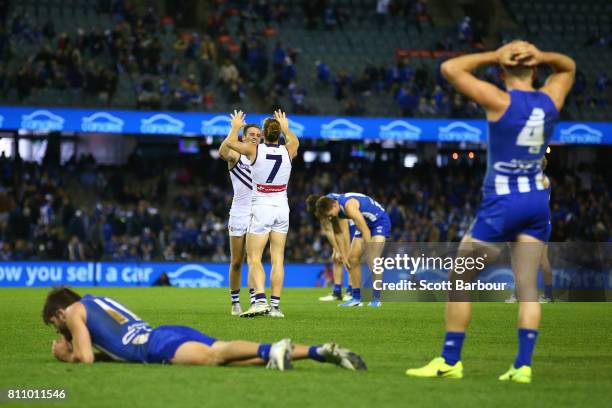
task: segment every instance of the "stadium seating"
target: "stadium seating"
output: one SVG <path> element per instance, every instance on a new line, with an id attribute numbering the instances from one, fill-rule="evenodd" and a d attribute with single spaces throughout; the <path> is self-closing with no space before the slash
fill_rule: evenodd
<path id="1" fill-rule="evenodd" d="M 217 1 L 218 10 L 211 6 L 207 12 L 220 14 L 225 36 L 212 35 L 220 56 L 211 69 L 213 81 L 203 85 L 194 101 L 177 109 L 226 111 L 236 104 L 236 99 L 230 102 L 228 89 L 218 84 L 218 66 L 226 56 L 232 59 L 241 73 L 239 104 L 246 110 L 269 111 L 272 103 L 279 103 L 285 110 L 292 111 L 291 92 L 284 83 L 280 87 L 273 71 L 270 56 L 276 42 L 280 41 L 285 51 L 295 49 L 298 56 L 294 64 L 297 75 L 296 84 L 307 92 L 304 102 L 306 111 L 339 114 L 345 113 L 345 102 L 351 100 L 363 107 L 363 114 L 391 116 L 406 114 L 423 116 L 411 109 L 404 113 L 395 98 L 396 87 L 389 86 L 369 92 L 357 88 L 356 84 L 368 63 L 383 70 L 396 63 L 396 50 L 401 49 L 421 49 L 432 50 L 443 45 L 459 51 L 473 51 L 472 45 L 457 39 L 457 26 L 446 24 L 430 24 L 427 19 L 413 14 L 388 16 L 385 24 L 379 26 L 372 1 L 343 0 L 335 2 L 341 22 L 325 30 L 321 15 L 316 15 L 317 27 L 309 30 L 302 0 L 290 0 L 283 3 L 289 13 L 283 21 L 272 20 L 269 31 L 257 37 L 264 43 L 266 74 L 263 78 L 248 78 L 248 63 L 241 59 L 241 26 L 246 30 L 247 39 L 264 32 L 264 23 L 256 18 L 243 18 L 232 1 Z M 108 104 L 116 108 L 137 108 L 145 74 L 128 70 L 106 50 L 95 56 L 87 52 L 82 56 L 84 64 L 91 62 L 116 71 L 117 80 L 111 99 L 98 97 L 79 88 L 67 90 L 54 86 L 34 87 L 24 94 L 14 85 L 17 72 L 43 47 L 57 48 L 58 35 L 65 30 L 74 42 L 78 28 L 89 34 L 93 28 L 110 31 L 127 18 L 125 12 L 112 9 L 110 1 L 84 0 L 25 0 L 12 3 L 7 22 L 12 33 L 9 37 L 10 51 L 5 49 L 5 83 L 0 102 L 8 104 L 81 106 L 104 106 Z M 505 4 L 517 25 L 500 33 L 504 39 L 527 38 L 545 49 L 555 49 L 573 56 L 586 79 L 584 86 L 570 97 L 565 114 L 565 118 L 580 119 L 609 120 L 612 85 L 605 86 L 601 92 L 594 83 L 612 66 L 611 29 L 612 4 L 603 0 L 586 0 L 579 3 L 568 0 L 545 0 L 536 2 L 525 0 L 507 0 Z M 145 40 L 158 37 L 162 45 L 162 63 L 167 64 L 177 57 L 183 70 L 180 75 L 169 75 L 157 72 L 152 79 L 164 78 L 165 90 L 159 90 L 160 108 L 169 108 L 174 90 L 181 90 L 181 82 L 190 72 L 199 77 L 201 70 L 196 60 L 190 60 L 176 44 L 178 38 L 190 34 L 189 30 L 175 30 L 171 21 L 157 18 L 155 33 L 143 36 Z M 421 69 L 426 73 L 427 80 L 415 89 L 418 95 L 430 98 L 436 85 L 436 68 L 441 59 L 428 56 L 412 56 L 408 62 L 414 71 Z M 332 78 L 344 71 L 350 78 L 346 97 L 338 102 L 334 95 L 334 83 L 323 86 L 316 81 L 316 61 L 323 61 L 329 68 Z M 48 19 L 53 21 L 56 36 L 48 38 L 40 33 Z M 27 27 L 20 32 L 14 28 L 19 15 Z M 203 105 L 203 95 L 208 92 L 213 100 Z M 440 109 L 434 116 L 449 116 L 449 112 Z M 272 88 L 276 90 L 277 102 L 270 94 Z M 134 36 L 134 27 L 129 35 Z"/>
<path id="2" fill-rule="evenodd" d="M 594 84 L 599 75 L 610 72 L 612 64 L 612 3 L 604 0 L 587 0 L 579 2 L 568 0 L 542 0 L 537 2 L 525 0 L 507 0 L 506 4 L 519 25 L 517 30 L 508 30 L 503 34 L 508 38 L 525 38 L 537 44 L 543 49 L 557 50 L 575 58 L 579 70 L 583 72 L 587 79 L 587 89 L 582 97 L 571 96 L 566 107 L 570 117 L 575 119 L 610 120 L 610 104 L 612 92 L 612 86 L 608 85 L 607 89 L 603 92 L 596 90 Z M 589 97 L 604 105 L 592 108 L 587 105 Z M 602 35 L 604 44 L 598 44 L 593 35 Z"/>
<path id="3" fill-rule="evenodd" d="M 0 191 L 0 260 L 67 259 L 67 242 L 76 238 L 84 245 L 87 260 L 182 260 L 189 259 L 228 261 L 226 220 L 232 197 L 225 162 L 204 160 L 200 156 L 182 157 L 178 160 L 164 160 L 164 173 L 159 175 L 156 158 L 135 158 L 126 165 L 113 167 L 97 166 L 89 159 L 53 171 L 33 162 L 17 166 L 9 160 L 0 158 L 0 179 L 4 187 Z M 443 167 L 421 163 L 410 169 L 384 162 L 352 159 L 350 171 L 337 172 L 336 164 L 317 163 L 309 168 L 300 158 L 293 165 L 290 201 L 292 230 L 288 236 L 287 259 L 293 262 L 327 262 L 331 254 L 329 245 L 313 225 L 317 222 L 305 210 L 306 196 L 315 191 L 360 191 L 374 197 L 386 207 L 391 219 L 393 241 L 420 242 L 457 241 L 469 226 L 480 198 L 480 187 L 484 166 L 479 161 L 459 162 Z M 554 187 L 551 202 L 554 241 L 607 241 L 610 237 L 609 187 L 610 169 L 589 167 L 555 169 L 552 165 L 547 171 Z M 18 170 L 24 177 L 10 178 Z"/>

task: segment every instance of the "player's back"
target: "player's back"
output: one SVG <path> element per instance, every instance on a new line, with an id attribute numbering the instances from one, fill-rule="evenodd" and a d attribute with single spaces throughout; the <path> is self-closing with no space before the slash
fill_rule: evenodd
<path id="1" fill-rule="evenodd" d="M 241 155 L 236 163 L 229 170 L 231 180 L 234 194 L 230 211 L 230 215 L 234 215 L 238 216 L 243 215 L 249 215 L 250 211 L 252 196 L 252 187 L 251 166 L 245 158 Z"/>
<path id="2" fill-rule="evenodd" d="M 556 108 L 552 100 L 547 94 L 537 91 L 530 91 L 510 90 L 510 104 L 506 111 L 498 121 L 489 123 L 487 170 L 484 185 L 484 195 L 504 195 L 518 193 L 526 193 L 531 191 L 544 189 L 541 161 L 559 116 Z"/>
<path id="3" fill-rule="evenodd" d="M 366 195 L 359 193 L 350 193 L 338 194 L 332 193 L 327 196 L 339 202 L 340 208 L 339 214 L 341 218 L 346 218 L 345 207 L 346 203 L 353 198 L 359 202 L 359 209 L 363 216 L 367 222 L 375 222 L 386 213 L 384 207 L 372 198 Z"/>
<path id="4" fill-rule="evenodd" d="M 86 324 L 94 346 L 116 360 L 145 362 L 147 354 L 147 345 L 152 329 L 149 325 L 120 303 L 108 297 L 95 296 L 87 294 L 79 301 L 86 307 Z"/>
<path id="5" fill-rule="evenodd" d="M 258 146 L 256 159 L 251 165 L 251 172 L 253 183 L 253 196 L 252 201 L 253 205 L 262 204 L 276 206 L 288 206 L 287 195 L 287 187 L 291 172 L 291 160 L 287 149 L 284 145 L 276 144 L 267 144 L 263 143 Z"/>

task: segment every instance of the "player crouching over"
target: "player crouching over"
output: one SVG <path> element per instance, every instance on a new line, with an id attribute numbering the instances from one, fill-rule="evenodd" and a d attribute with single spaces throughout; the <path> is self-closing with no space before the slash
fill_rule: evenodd
<path id="1" fill-rule="evenodd" d="M 149 363 L 204 365 L 264 365 L 271 369 L 285 370 L 292 368 L 292 360 L 307 359 L 329 363 L 351 370 L 365 370 L 366 365 L 360 356 L 333 343 L 311 346 L 292 344 L 291 340 L 284 339 L 272 344 L 262 344 L 246 341 L 220 341 L 187 326 L 161 326 L 154 329 L 119 302 L 108 297 L 88 295 L 81 296 L 67 287 L 59 287 L 53 289 L 48 295 L 44 305 L 42 316 L 45 324 L 52 324 L 63 337 L 53 342 L 52 351 L 55 357 L 61 361 L 73 363 L 92 363 L 96 361 L 109 360 Z M 98 349 L 102 353 L 94 353 L 94 348 Z"/>

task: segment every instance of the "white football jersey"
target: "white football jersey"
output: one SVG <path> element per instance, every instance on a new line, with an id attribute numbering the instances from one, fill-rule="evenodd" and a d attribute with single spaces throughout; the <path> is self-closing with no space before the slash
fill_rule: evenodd
<path id="1" fill-rule="evenodd" d="M 252 204 L 264 204 L 276 206 L 287 206 L 288 204 L 286 188 L 288 184 L 291 172 L 291 160 L 287 149 L 284 145 L 262 144 L 258 145 L 257 155 L 254 162 L 251 165 L 251 172 L 253 183 L 253 191 Z"/>
<path id="2" fill-rule="evenodd" d="M 251 166 L 246 158 L 243 161 L 243 156 L 241 155 L 236 163 L 229 171 L 234 193 L 230 211 L 230 215 L 238 216 L 245 215 L 250 215 L 252 197 L 253 185 L 251 175 Z"/>

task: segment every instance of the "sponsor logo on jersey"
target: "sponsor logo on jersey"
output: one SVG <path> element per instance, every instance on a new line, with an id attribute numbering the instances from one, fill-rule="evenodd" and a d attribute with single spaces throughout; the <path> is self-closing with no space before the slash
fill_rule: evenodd
<path id="1" fill-rule="evenodd" d="M 420 136 L 422 132 L 421 129 L 403 120 L 396 120 L 386 125 L 380 126 L 379 137 L 383 139 L 400 140 L 416 141 L 420 140 Z"/>
<path id="2" fill-rule="evenodd" d="M 541 160 L 519 160 L 513 159 L 512 161 L 508 162 L 499 161 L 494 163 L 493 168 L 498 172 L 508 174 L 521 174 L 534 172 L 539 170 L 541 165 Z"/>
<path id="3" fill-rule="evenodd" d="M 185 125 L 183 121 L 177 119 L 165 114 L 156 114 L 147 119 L 142 119 L 140 129 L 142 133 L 149 134 L 182 134 Z"/>
<path id="4" fill-rule="evenodd" d="M 473 142 L 480 142 L 481 140 L 482 131 L 479 129 L 464 122 L 456 121 L 444 127 L 439 127 L 439 132 L 438 137 L 440 141 Z"/>
<path id="5" fill-rule="evenodd" d="M 257 191 L 261 193 L 271 193 L 282 192 L 286 190 L 287 186 L 286 184 L 279 185 L 261 184 L 257 184 L 256 187 Z"/>
<path id="6" fill-rule="evenodd" d="M 202 121 L 201 126 L 201 133 L 205 135 L 218 135 L 227 136 L 231 130 L 231 118 L 226 115 L 218 115 L 209 120 Z"/>
<path id="7" fill-rule="evenodd" d="M 222 275 L 216 272 L 210 270 L 198 264 L 188 264 L 180 267 L 180 268 L 173 272 L 167 273 L 173 286 L 184 287 L 221 287 L 224 279 Z"/>
<path id="8" fill-rule="evenodd" d="M 106 112 L 96 112 L 90 116 L 82 118 L 81 129 L 87 132 L 119 133 L 123 132 L 124 121 L 121 119 Z"/>
<path id="9" fill-rule="evenodd" d="M 596 144 L 600 144 L 602 140 L 603 134 L 602 132 L 589 126 L 585 124 L 576 124 L 566 129 L 562 129 L 560 132 L 560 141 L 566 143 Z"/>
<path id="10" fill-rule="evenodd" d="M 342 139 L 358 139 L 362 138 L 363 127 L 357 125 L 346 119 L 336 119 L 329 123 L 321 125 L 321 137 L 325 138 Z"/>
<path id="11" fill-rule="evenodd" d="M 47 110 L 37 110 L 28 115 L 22 115 L 21 128 L 30 130 L 53 131 L 59 131 L 63 129 L 65 120 L 60 116 L 54 114 Z"/>

